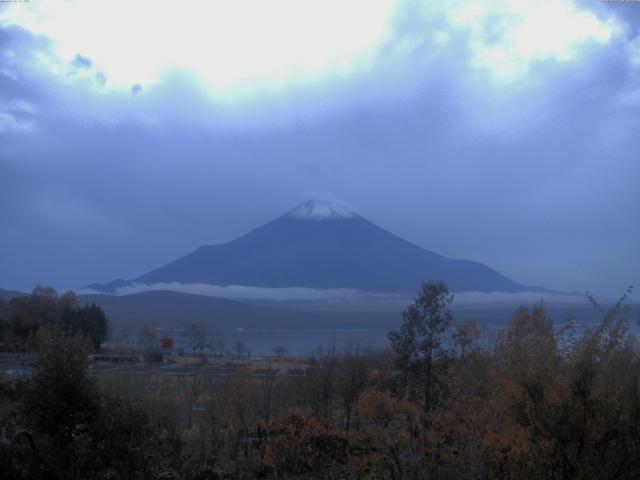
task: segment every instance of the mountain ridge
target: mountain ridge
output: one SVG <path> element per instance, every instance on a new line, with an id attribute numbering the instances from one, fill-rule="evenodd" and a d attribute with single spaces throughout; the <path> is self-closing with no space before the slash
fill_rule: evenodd
<path id="1" fill-rule="evenodd" d="M 445 281 L 452 291 L 507 292 L 539 291 L 552 292 L 540 287 L 527 287 L 508 278 L 486 265 L 470 260 L 448 258 L 409 242 L 376 225 L 346 206 L 314 201 L 307 202 L 229 242 L 203 246 L 167 264 L 128 281 L 119 279 L 106 284 L 93 284 L 86 287 L 94 290 L 113 293 L 120 288 L 136 284 L 179 283 L 185 284 L 196 283 L 225 286 L 230 285 L 277 288 L 300 287 L 319 289 L 352 289 L 370 293 L 413 294 L 422 282 L 430 280 Z"/>

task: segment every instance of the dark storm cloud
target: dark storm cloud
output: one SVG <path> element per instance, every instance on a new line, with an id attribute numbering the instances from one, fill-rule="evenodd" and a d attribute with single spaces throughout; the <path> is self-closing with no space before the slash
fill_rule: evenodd
<path id="1" fill-rule="evenodd" d="M 635 154 L 640 150 L 636 72 L 630 64 L 626 45 L 619 39 L 604 47 L 595 47 L 575 62 L 540 62 L 523 81 L 497 85 L 485 71 L 469 69 L 470 55 L 463 34 L 439 53 L 427 40 L 414 40 L 422 26 L 409 15 L 397 26 L 396 40 L 411 40 L 411 54 L 399 56 L 393 42 L 384 46 L 374 67 L 346 79 L 335 79 L 254 99 L 235 108 L 212 99 L 196 80 L 186 75 L 166 76 L 161 83 L 132 98 L 133 89 L 96 95 L 85 85 L 70 88 L 46 73 L 35 74 L 26 63 L 2 57 L 0 69 L 9 66 L 17 78 L 0 76 L 3 112 L 16 97 L 33 106 L 30 131 L 10 131 L 0 149 L 0 248 L 3 286 L 28 288 L 37 282 L 77 288 L 95 281 L 134 277 L 205 244 L 227 241 L 284 212 L 318 192 L 336 196 L 354 204 L 361 214 L 393 232 L 442 254 L 485 262 L 521 283 L 569 291 L 590 289 L 605 294 L 616 294 L 636 280 L 640 265 L 640 192 L 636 185 L 640 170 Z M 47 51 L 47 44 L 19 29 L 0 28 L 0 37 L 29 55 Z"/>

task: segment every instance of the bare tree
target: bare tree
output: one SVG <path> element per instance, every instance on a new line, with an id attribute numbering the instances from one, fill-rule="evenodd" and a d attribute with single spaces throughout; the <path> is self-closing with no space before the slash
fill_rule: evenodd
<path id="1" fill-rule="evenodd" d="M 216 356 L 220 356 L 220 357 L 224 356 L 226 345 L 226 340 L 223 334 L 219 331 L 215 331 L 210 335 L 209 340 L 209 347 L 213 352 Z"/>
<path id="2" fill-rule="evenodd" d="M 372 352 L 358 347 L 344 351 L 338 370 L 338 383 L 337 387 L 342 409 L 345 419 L 346 425 L 345 430 L 349 432 L 356 403 L 360 395 L 367 386 L 369 365 L 368 364 L 368 359 Z"/>
<path id="3" fill-rule="evenodd" d="M 185 325 L 183 332 L 183 336 L 185 340 L 186 345 L 191 349 L 194 355 L 195 355 L 198 350 L 202 353 L 207 343 L 208 332 L 205 328 L 199 325 L 194 323 L 190 323 Z"/>
<path id="4" fill-rule="evenodd" d="M 309 366 L 305 380 L 309 397 L 308 399 L 312 406 L 313 412 L 320 416 L 328 417 L 332 407 L 335 398 L 336 388 L 336 373 L 338 365 L 338 358 L 335 343 L 332 343 L 329 347 L 325 349 L 321 347 L 309 357 L 308 364 Z"/>
<path id="5" fill-rule="evenodd" d="M 248 352 L 247 346 L 242 341 L 238 340 L 234 343 L 234 350 L 236 354 L 236 355 L 239 359 L 244 353 Z"/>
<path id="6" fill-rule="evenodd" d="M 192 424 L 193 412 L 196 403 L 204 392 L 204 377 L 202 373 L 203 372 L 195 371 L 189 374 L 180 376 L 180 387 L 186 403 L 187 411 L 187 427 L 191 428 Z"/>
<path id="7" fill-rule="evenodd" d="M 282 345 L 278 345 L 273 347 L 273 353 L 277 356 L 278 360 L 282 358 L 288 352 L 287 348 Z"/>
<path id="8" fill-rule="evenodd" d="M 149 324 L 145 324 L 140 330 L 138 334 L 138 342 L 145 352 L 151 352 L 157 350 L 159 346 L 159 339 L 156 325 Z"/>
<path id="9" fill-rule="evenodd" d="M 260 395 L 260 414 L 263 419 L 267 421 L 271 418 L 271 414 L 273 409 L 273 403 L 275 383 L 278 370 L 274 370 L 271 364 L 269 364 L 267 369 L 263 371 L 260 381 L 258 383 Z"/>
<path id="10" fill-rule="evenodd" d="M 234 434 L 232 453 L 232 458 L 236 457 L 242 443 L 245 457 L 248 457 L 249 451 L 249 440 L 248 438 L 251 426 L 255 421 L 255 401 L 254 384 L 252 376 L 252 372 L 250 368 L 245 367 L 236 372 L 231 379 L 229 401 L 227 407 L 228 421 L 230 429 Z"/>

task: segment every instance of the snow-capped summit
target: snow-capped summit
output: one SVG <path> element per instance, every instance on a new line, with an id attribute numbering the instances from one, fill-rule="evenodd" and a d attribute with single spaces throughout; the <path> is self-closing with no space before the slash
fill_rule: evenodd
<path id="1" fill-rule="evenodd" d="M 353 218 L 357 216 L 353 208 L 344 202 L 321 200 L 311 200 L 301 204 L 289 212 L 287 216 L 300 219 L 326 219 L 349 218 Z"/>

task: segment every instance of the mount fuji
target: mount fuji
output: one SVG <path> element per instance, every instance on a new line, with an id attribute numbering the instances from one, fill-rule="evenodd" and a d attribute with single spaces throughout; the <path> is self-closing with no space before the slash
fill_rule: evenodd
<path id="1" fill-rule="evenodd" d="M 141 284 L 146 285 L 176 283 L 277 288 L 300 287 L 315 289 L 350 289 L 368 293 L 397 294 L 414 294 L 422 282 L 430 280 L 443 280 L 452 291 L 502 292 L 549 291 L 541 288 L 523 286 L 485 265 L 473 261 L 448 258 L 404 240 L 369 221 L 347 206 L 335 202 L 309 201 L 234 240 L 222 244 L 201 246 L 194 251 L 174 261 L 131 280 L 118 280 L 105 284 L 92 284 L 86 288 L 107 293 L 116 293 L 119 288 Z"/>

